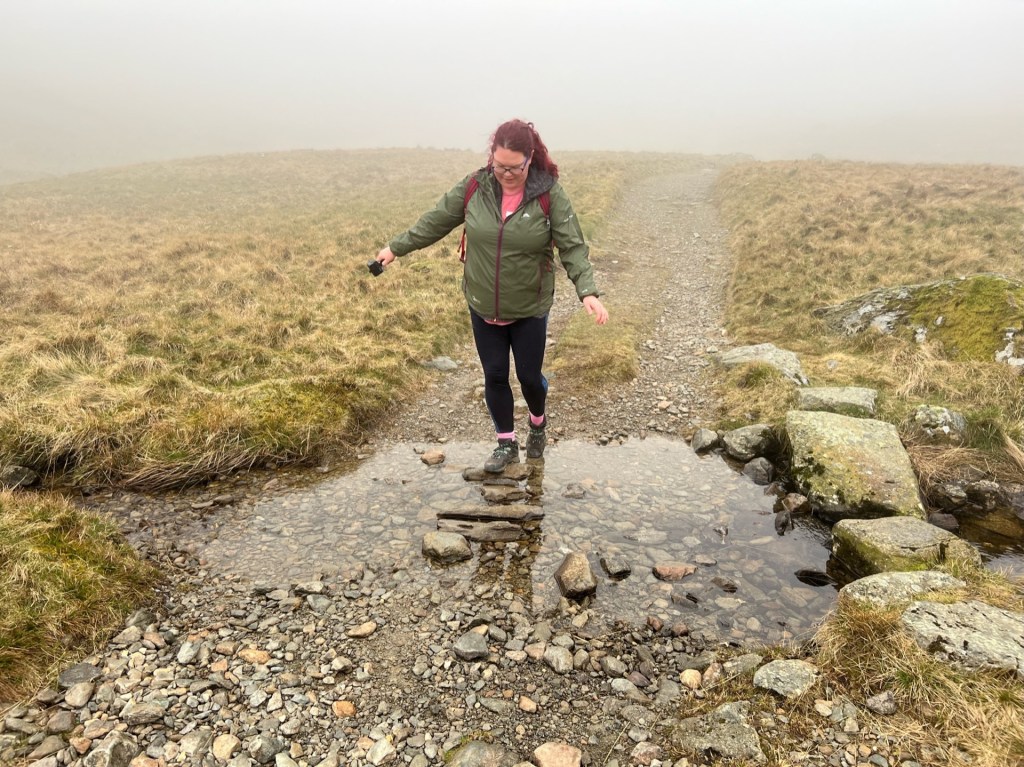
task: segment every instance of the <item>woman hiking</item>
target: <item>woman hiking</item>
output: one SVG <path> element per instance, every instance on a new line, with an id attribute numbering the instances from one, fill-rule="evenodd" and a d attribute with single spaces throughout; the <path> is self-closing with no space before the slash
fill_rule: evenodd
<path id="1" fill-rule="evenodd" d="M 382 267 L 401 257 L 439 241 L 458 226 L 465 224 L 463 289 L 469 308 L 476 347 L 485 376 L 485 401 L 496 430 L 497 446 L 483 467 L 489 472 L 500 473 L 508 464 L 520 461 L 520 448 L 515 429 L 514 398 L 510 384 L 510 351 L 514 358 L 517 377 L 529 410 L 526 457 L 542 458 L 546 442 L 548 381 L 542 373 L 548 316 L 554 297 L 554 249 L 587 313 L 601 326 L 608 321 L 608 313 L 598 297 L 586 242 L 566 192 L 558 182 L 558 168 L 532 123 L 516 119 L 501 124 L 491 137 L 487 165 L 466 177 L 442 197 L 434 209 L 422 215 L 413 227 L 393 238 L 375 257 Z"/>

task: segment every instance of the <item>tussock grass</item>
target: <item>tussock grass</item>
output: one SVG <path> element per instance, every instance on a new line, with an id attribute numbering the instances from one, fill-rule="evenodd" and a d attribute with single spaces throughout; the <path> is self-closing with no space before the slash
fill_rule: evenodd
<path id="1" fill-rule="evenodd" d="M 16 495 L 0 490 L 0 702 L 11 701 L 52 672 L 82 647 L 91 647 L 124 618 L 131 609 L 145 599 L 157 575 L 151 567 L 139 561 L 132 549 L 122 541 L 114 528 L 92 514 L 79 510 L 58 495 Z"/>
<path id="2" fill-rule="evenodd" d="M 798 352 L 812 385 L 857 385 L 880 389 L 880 417 L 900 425 L 908 438 L 908 415 L 921 403 L 942 405 L 964 412 L 970 425 L 968 447 L 1000 475 L 1024 477 L 1009 443 L 1019 443 L 1024 432 L 1024 378 L 1006 366 L 957 358 L 935 343 L 916 344 L 874 333 L 844 339 L 831 334 L 811 312 L 882 286 L 920 283 L 989 271 L 1024 279 L 1024 169 L 983 166 L 907 166 L 811 161 L 735 165 L 723 171 L 717 187 L 718 202 L 729 231 L 735 262 L 730 284 L 727 324 L 739 343 L 772 342 Z M 722 388 L 726 423 L 749 422 L 749 416 L 780 423 L 789 404 L 774 387 L 762 387 L 762 397 L 748 389 L 741 397 L 726 391 L 736 382 L 728 380 Z M 934 476 L 942 464 L 918 465 L 920 473 Z M 911 451 L 916 460 L 933 455 L 929 450 Z"/>
<path id="3" fill-rule="evenodd" d="M 930 764 L 961 764 L 954 749 L 966 751 L 978 767 L 998 767 L 1020 763 L 1024 756 L 1024 691 L 1013 674 L 965 669 L 938 661 L 916 645 L 900 624 L 901 609 L 879 609 L 843 599 L 817 635 L 819 668 L 826 669 L 831 681 L 857 701 L 889 689 L 895 695 L 898 714 L 873 722 L 901 745 Z M 991 578 L 980 587 L 984 600 L 1021 610 L 1021 599 Z M 970 588 L 978 597 L 979 586 Z"/>

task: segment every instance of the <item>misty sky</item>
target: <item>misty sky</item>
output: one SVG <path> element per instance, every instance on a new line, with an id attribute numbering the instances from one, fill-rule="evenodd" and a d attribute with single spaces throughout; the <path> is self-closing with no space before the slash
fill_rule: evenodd
<path id="1" fill-rule="evenodd" d="M 259 150 L 416 146 L 482 149 L 495 124 L 514 115 L 534 121 L 556 157 L 559 149 L 613 149 L 751 153 L 761 159 L 806 157 L 814 153 L 851 159 L 1024 163 L 1024 0 L 773 0 L 762 2 L 655 0 L 517 0 L 507 3 L 461 0 L 362 0 L 358 3 L 322 0 L 4 0 L 0 5 L 0 169 L 56 172 L 153 159 Z"/>

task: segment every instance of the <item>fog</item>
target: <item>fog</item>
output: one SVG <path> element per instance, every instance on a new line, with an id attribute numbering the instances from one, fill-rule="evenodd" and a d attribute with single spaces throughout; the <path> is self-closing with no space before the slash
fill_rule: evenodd
<path id="1" fill-rule="evenodd" d="M 358 3 L 322 0 L 176 0 L 9 0 L 0 5 L 0 177 L 26 176 L 185 156 L 308 148 L 431 147 L 482 149 L 497 123 L 514 115 L 534 122 L 554 154 L 567 149 L 619 149 L 751 154 L 760 159 L 801 158 L 815 154 L 848 159 L 1024 164 L 1024 2 L 1017 0 L 774 0 L 767 2 L 652 0 L 521 0 L 503 4 L 474 0 L 364 0 Z"/>

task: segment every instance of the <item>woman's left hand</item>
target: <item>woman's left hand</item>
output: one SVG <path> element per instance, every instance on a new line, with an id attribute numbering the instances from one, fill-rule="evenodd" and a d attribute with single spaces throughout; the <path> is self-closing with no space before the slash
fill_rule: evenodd
<path id="1" fill-rule="evenodd" d="M 606 324 L 609 318 L 609 314 L 607 310 L 603 305 L 597 296 L 589 295 L 582 298 L 582 303 L 588 314 L 594 317 L 596 324 L 601 325 Z"/>

